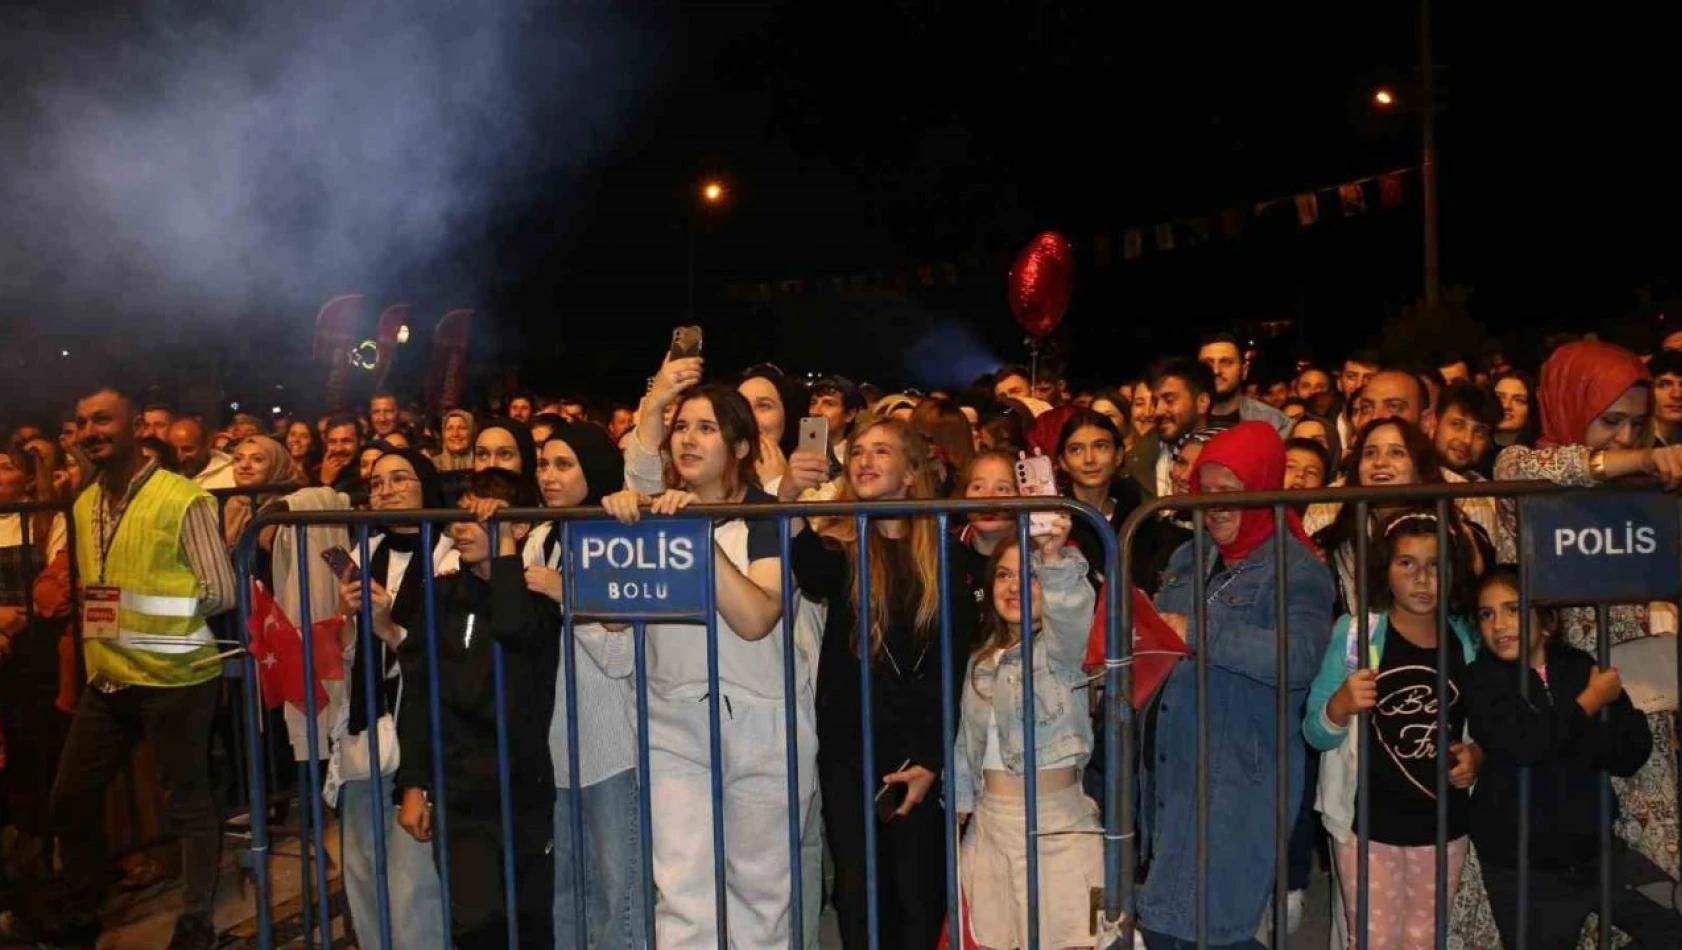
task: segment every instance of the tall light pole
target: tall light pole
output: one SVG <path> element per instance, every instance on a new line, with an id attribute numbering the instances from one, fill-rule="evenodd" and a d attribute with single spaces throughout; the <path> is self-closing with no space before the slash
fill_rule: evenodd
<path id="1" fill-rule="evenodd" d="M 689 234 L 687 264 L 687 309 L 688 319 L 696 320 L 696 290 L 697 268 L 696 260 L 700 215 L 710 208 L 722 205 L 727 196 L 727 190 L 721 181 L 709 178 L 700 185 L 698 195 L 699 201 L 691 210 L 689 218 Z"/>
<path id="2" fill-rule="evenodd" d="M 1438 235 L 1438 204 L 1434 134 L 1434 117 L 1436 111 L 1429 0 L 1420 0 L 1419 29 L 1422 103 L 1421 174 L 1423 196 L 1424 264 L 1424 298 L 1428 310 L 1434 310 L 1440 300 L 1440 281 Z"/>

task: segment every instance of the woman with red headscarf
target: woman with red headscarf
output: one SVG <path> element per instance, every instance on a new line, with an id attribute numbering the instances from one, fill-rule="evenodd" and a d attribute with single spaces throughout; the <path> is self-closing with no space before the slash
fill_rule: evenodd
<path id="1" fill-rule="evenodd" d="M 1585 340 L 1558 347 L 1541 368 L 1539 388 L 1541 434 L 1534 449 L 1516 444 L 1500 452 L 1495 467 L 1495 480 L 1547 480 L 1563 485 L 1590 487 L 1630 475 L 1656 476 L 1671 492 L 1682 488 L 1682 446 L 1648 447 L 1641 445 L 1653 402 L 1649 370 L 1636 355 L 1617 345 Z M 1621 817 L 1615 822 L 1615 849 L 1631 848 L 1675 878 L 1678 874 L 1675 730 L 1671 713 L 1650 715 L 1653 753 L 1637 774 L 1627 779 L 1612 778 Z M 1469 859 L 1454 911 L 1453 930 L 1471 946 L 1499 946 L 1478 863 Z M 1656 633 L 1650 604 L 1611 605 L 1605 634 L 1612 645 Z M 1598 656 L 1596 609 L 1584 606 L 1560 609 L 1558 635 L 1569 645 Z M 1503 536 L 1498 557 L 1504 564 L 1516 561 L 1516 505 L 1502 501 Z M 1655 605 L 1674 618 L 1674 605 Z"/>
<path id="2" fill-rule="evenodd" d="M 1294 814 L 1303 792 L 1305 752 L 1298 738 L 1305 700 L 1330 634 L 1334 599 L 1333 579 L 1290 509 L 1285 512 L 1286 536 L 1276 537 L 1272 509 L 1211 507 L 1199 512 L 1206 536 L 1203 562 L 1197 564 L 1195 538 L 1172 556 L 1155 602 L 1166 621 L 1184 634 L 1193 652 L 1207 653 L 1207 841 L 1219 844 L 1219 858 L 1209 862 L 1204 888 L 1208 947 L 1258 947 L 1255 937 L 1273 892 L 1275 788 L 1279 741 L 1284 741 L 1288 804 Z M 1139 921 L 1150 947 L 1177 946 L 1198 939 L 1198 676 L 1195 661 L 1176 664 L 1147 719 L 1143 749 L 1142 794 L 1152 865 L 1137 898 Z M 1215 436 L 1204 448 L 1190 479 L 1194 494 L 1281 490 L 1286 463 L 1284 442 L 1268 423 L 1249 420 Z M 1288 690 L 1289 717 L 1282 737 L 1275 721 L 1276 689 Z M 1194 576 L 1204 577 L 1206 631 L 1197 629 Z M 1285 561 L 1286 615 L 1276 612 L 1278 562 Z M 1278 637 L 1286 638 L 1286 666 L 1278 663 Z"/>

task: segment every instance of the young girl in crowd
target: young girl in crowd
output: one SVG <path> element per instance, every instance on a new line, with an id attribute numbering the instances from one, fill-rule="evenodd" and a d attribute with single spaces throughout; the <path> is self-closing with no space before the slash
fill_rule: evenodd
<path id="1" fill-rule="evenodd" d="M 961 851 L 960 872 L 976 942 L 1000 950 L 1029 946 L 1026 871 L 1025 745 L 1030 739 L 1024 719 L 1023 667 L 1019 636 L 1025 607 L 1033 627 L 1034 742 L 1036 756 L 1040 887 L 1040 945 L 1052 948 L 1092 946 L 1089 889 L 1103 886 L 1101 827 L 1096 803 L 1081 791 L 1081 773 L 1094 748 L 1086 685 L 1081 663 L 1095 607 L 1095 593 L 1086 580 L 1087 564 L 1077 547 L 1067 546 L 1071 519 L 1058 513 L 1052 531 L 1033 540 L 1032 577 L 1025 586 L 1020 576 L 1020 550 L 1013 536 L 998 546 L 989 561 L 989 598 L 980 624 L 984 641 L 971 656 L 962 697 L 962 718 L 954 756 L 955 803 L 961 817 L 970 816 Z"/>
<path id="2" fill-rule="evenodd" d="M 1447 751 L 1450 786 L 1447 829 L 1450 900 L 1467 853 L 1468 789 L 1475 777 L 1481 754 L 1475 745 L 1455 739 L 1466 731 L 1468 666 L 1476 654 L 1478 641 L 1467 621 L 1473 582 L 1463 536 L 1450 527 L 1447 557 L 1438 551 L 1438 517 L 1427 510 L 1405 510 L 1389 519 L 1374 542 L 1371 585 L 1377 612 L 1369 621 L 1369 654 L 1360 656 L 1358 619 L 1347 614 L 1338 621 L 1311 690 L 1303 730 L 1311 746 L 1322 751 L 1318 807 L 1335 845 L 1336 870 L 1352 948 L 1357 946 L 1358 839 L 1355 824 L 1357 749 L 1353 717 L 1368 714 L 1371 733 L 1368 950 L 1421 950 L 1434 946 L 1438 760 Z M 1438 693 L 1439 638 L 1450 637 L 1447 699 Z M 1439 629 L 1439 598 L 1443 579 L 1449 583 L 1449 630 Z M 1438 703 L 1448 702 L 1449 737 L 1438 736 Z"/>
<path id="3" fill-rule="evenodd" d="M 791 929 L 790 856 L 786 847 L 789 826 L 786 748 L 798 741 L 801 819 L 816 820 L 813 796 L 816 749 L 811 696 L 795 696 L 798 737 L 787 736 L 783 674 L 782 567 L 776 521 L 734 519 L 713 528 L 722 763 L 710 763 L 707 632 L 695 623 L 647 624 L 650 773 L 654 882 L 661 898 L 656 910 L 656 941 L 663 946 L 711 946 L 717 938 L 711 802 L 712 767 L 723 770 L 727 913 L 730 938 L 740 946 L 766 947 L 787 945 Z M 668 440 L 670 489 L 651 501 L 654 515 L 675 514 L 693 503 L 771 503 L 774 499 L 756 486 L 756 466 L 760 434 L 746 399 L 733 388 L 711 385 L 694 388 L 692 379 L 682 386 Z M 624 523 L 637 522 L 645 496 L 629 489 L 604 498 L 604 508 Z M 804 873 L 804 895 L 818 894 L 818 873 Z"/>
<path id="4" fill-rule="evenodd" d="M 555 859 L 554 928 L 555 946 L 579 946 L 576 889 L 584 887 L 585 948 L 638 947 L 647 944 L 642 874 L 643 850 L 637 768 L 636 700 L 632 678 L 634 648 L 628 628 L 581 622 L 574 626 L 576 699 L 569 707 L 565 659 L 557 667 L 556 702 L 549 729 L 549 746 L 557 792 L 554 811 Z M 623 487 L 623 458 L 605 430 L 593 423 L 561 423 L 539 449 L 536 477 L 545 508 L 593 507 Z M 561 530 L 555 522 L 544 522 L 534 529 L 524 549 L 527 588 L 563 605 Z M 577 780 L 571 773 L 567 719 L 570 709 L 577 716 L 579 743 Z M 583 842 L 573 840 L 572 810 L 582 813 Z"/>
<path id="5" fill-rule="evenodd" d="M 866 822 L 876 822 L 877 870 L 876 893 L 882 946 L 933 947 L 945 915 L 945 816 L 936 781 L 944 765 L 943 700 L 955 712 L 962 685 L 959 663 L 950 682 L 941 679 L 940 616 L 943 609 L 950 615 L 953 654 L 967 653 L 978 614 L 970 592 L 953 582 L 946 605 L 939 602 L 938 547 L 945 543 L 955 571 L 961 549 L 955 537 L 942 537 L 933 518 L 876 518 L 861 539 L 853 517 L 843 517 L 819 525 L 793 524 L 793 572 L 803 594 L 829 603 L 817 681 L 820 779 L 825 803 L 824 821 L 836 871 L 832 895 L 845 948 L 868 947 L 866 853 Z M 936 497 L 928 445 L 906 422 L 887 418 L 858 430 L 850 441 L 841 499 L 866 501 L 922 500 Z M 873 771 L 866 777 L 861 738 L 863 713 L 859 651 L 868 651 L 872 673 Z M 902 802 L 884 821 L 860 802 L 866 782 Z M 817 461 L 797 452 L 788 475 L 808 487 L 820 479 Z M 870 550 L 869 601 L 864 603 L 854 567 L 860 543 Z M 860 637 L 857 617 L 868 616 L 868 636 Z"/>
<path id="6" fill-rule="evenodd" d="M 1488 757 L 1471 800 L 1471 829 L 1492 911 L 1504 944 L 1517 947 L 1518 854 L 1520 769 L 1529 768 L 1530 810 L 1527 941 L 1536 950 L 1569 950 L 1576 947 L 1585 916 L 1599 909 L 1599 771 L 1627 778 L 1639 770 L 1653 750 L 1647 718 L 1629 702 L 1616 669 L 1600 669 L 1590 654 L 1560 641 L 1555 613 L 1532 609 L 1528 654 L 1521 648 L 1519 579 L 1515 570 L 1505 567 L 1493 571 L 1479 586 L 1477 615 L 1484 651 L 1468 672 L 1470 727 Z M 1646 947 L 1682 946 L 1682 919 L 1637 893 L 1614 887 L 1613 924 Z M 1520 693 L 1520 678 L 1527 680 L 1527 692 Z M 1628 851 L 1620 840 L 1616 852 Z"/>

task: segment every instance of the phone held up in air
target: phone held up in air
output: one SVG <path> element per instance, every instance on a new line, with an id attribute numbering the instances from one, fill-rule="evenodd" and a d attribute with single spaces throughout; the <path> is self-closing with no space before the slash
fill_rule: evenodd
<path id="1" fill-rule="evenodd" d="M 701 355 L 703 344 L 703 334 L 700 326 L 681 326 L 674 329 L 669 354 L 669 359 L 693 358 Z"/>
<path id="2" fill-rule="evenodd" d="M 321 552 L 320 556 L 333 572 L 342 584 L 361 580 L 361 571 L 344 548 L 339 546 L 334 546 Z"/>
<path id="3" fill-rule="evenodd" d="M 1016 481 L 1019 495 L 1026 497 L 1055 497 L 1057 493 L 1052 460 L 1036 451 L 1034 455 L 1021 454 L 1016 464 Z M 1055 512 L 1031 512 L 1029 535 L 1035 537 L 1053 533 Z"/>
<path id="4" fill-rule="evenodd" d="M 828 418 L 820 416 L 811 416 L 800 419 L 799 430 L 798 451 L 812 453 L 828 459 L 829 437 Z"/>

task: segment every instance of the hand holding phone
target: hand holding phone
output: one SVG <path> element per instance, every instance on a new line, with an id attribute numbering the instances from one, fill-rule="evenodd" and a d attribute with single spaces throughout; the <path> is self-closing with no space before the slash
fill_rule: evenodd
<path id="1" fill-rule="evenodd" d="M 341 583 L 351 583 L 361 579 L 361 571 L 344 548 L 339 546 L 333 546 L 321 552 L 320 556 Z"/>
<path id="2" fill-rule="evenodd" d="M 1016 465 L 1016 478 L 1019 495 L 1026 497 L 1053 497 L 1057 495 L 1054 470 L 1051 460 L 1037 452 L 1032 457 L 1022 452 Z M 1055 512 L 1031 512 L 1029 533 L 1032 538 L 1053 533 Z"/>
<path id="3" fill-rule="evenodd" d="M 817 416 L 809 416 L 801 419 L 799 425 L 799 433 L 798 450 L 822 456 L 828 458 L 829 442 L 829 425 L 827 417 Z"/>
<path id="4" fill-rule="evenodd" d="M 909 785 L 897 783 L 885 783 L 876 794 L 874 800 L 877 819 L 884 823 L 892 821 L 903 804 L 909 791 Z M 911 761 L 908 757 L 894 772 L 902 771 L 910 766 Z"/>
<path id="5" fill-rule="evenodd" d="M 698 326 L 681 326 L 674 329 L 669 354 L 670 359 L 678 359 L 696 357 L 701 355 L 703 344 L 703 336 L 702 329 Z"/>

